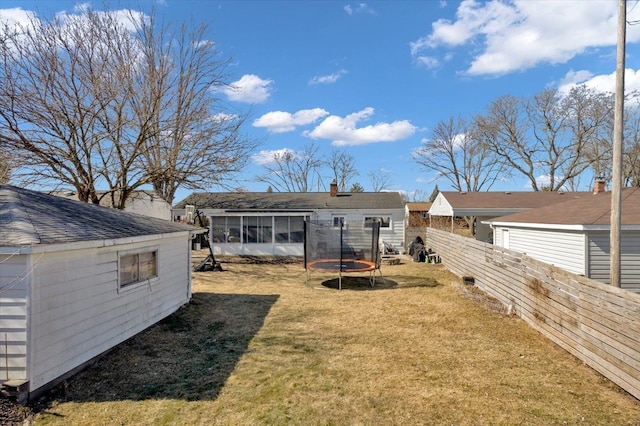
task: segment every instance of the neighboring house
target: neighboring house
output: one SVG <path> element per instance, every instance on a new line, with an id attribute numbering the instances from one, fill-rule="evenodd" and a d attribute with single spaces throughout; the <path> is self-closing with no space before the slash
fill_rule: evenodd
<path id="1" fill-rule="evenodd" d="M 0 360 L 0 384 L 4 391 L 20 391 L 22 396 L 40 393 L 72 374 L 97 356 L 171 314 L 191 299 L 190 240 L 197 229 L 188 225 L 143 216 L 10 186 L 0 186 Z"/>
<path id="2" fill-rule="evenodd" d="M 444 191 L 437 195 L 429 211 L 432 227 L 443 218 L 448 218 L 447 223 L 452 229 L 455 222 L 450 218 L 472 218 L 472 230 L 477 240 L 488 242 L 492 241 L 493 232 L 489 226 L 482 222 L 493 218 L 515 213 L 566 201 L 575 197 L 591 193 L 589 192 L 556 192 L 540 191 L 518 192 L 452 192 Z"/>
<path id="3" fill-rule="evenodd" d="M 234 193 L 194 193 L 176 205 L 173 211 L 174 218 L 184 219 L 188 213 L 187 206 L 192 206 L 210 220 L 210 233 L 209 237 L 214 254 L 233 255 L 287 255 L 302 256 L 304 252 L 304 220 L 334 223 L 338 227 L 341 220 L 349 226 L 369 227 L 376 219 L 381 221 L 380 239 L 399 248 L 403 247 L 404 237 L 404 201 L 398 192 L 338 193 L 335 184 L 332 184 L 330 193 L 312 193 L 308 192 L 292 193 L 258 193 L 254 192 Z"/>
<path id="4" fill-rule="evenodd" d="M 166 201 L 152 191 L 148 190 L 136 190 L 130 195 L 125 204 L 124 211 L 166 220 L 171 220 L 171 205 Z M 78 200 L 77 193 L 72 190 L 61 190 L 59 191 L 51 191 L 50 194 L 74 200 Z M 100 206 L 112 207 L 112 203 L 109 194 L 99 191 L 98 195 L 100 197 Z"/>
<path id="5" fill-rule="evenodd" d="M 604 283 L 610 284 L 610 239 L 611 195 L 609 191 L 595 194 L 588 194 L 557 204 L 493 219 L 486 223 L 493 228 L 495 245 L 524 253 L 533 258 Z M 620 237 L 621 243 L 621 287 L 636 292 L 640 292 L 640 187 L 622 189 L 621 196 L 622 200 Z"/>

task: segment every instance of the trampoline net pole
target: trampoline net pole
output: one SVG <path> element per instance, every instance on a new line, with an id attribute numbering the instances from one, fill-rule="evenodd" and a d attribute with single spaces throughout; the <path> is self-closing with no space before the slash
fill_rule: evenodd
<path id="1" fill-rule="evenodd" d="M 343 232 L 344 224 L 342 218 L 340 221 L 340 244 L 339 275 L 339 290 L 341 290 L 342 286 L 342 280 L 343 258 Z"/>

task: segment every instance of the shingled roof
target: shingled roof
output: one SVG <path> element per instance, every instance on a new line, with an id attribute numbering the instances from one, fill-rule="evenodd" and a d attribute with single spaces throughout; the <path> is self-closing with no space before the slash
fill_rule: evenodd
<path id="1" fill-rule="evenodd" d="M 120 210 L 98 206 L 12 186 L 0 185 L 0 246 L 7 246 L 49 244 L 110 239 L 169 233 L 193 231 L 198 229 L 187 225 L 125 212 Z"/>
<path id="2" fill-rule="evenodd" d="M 497 218 L 488 222 L 499 223 L 550 224 L 558 225 L 609 226 L 611 215 L 611 192 L 602 192 L 597 194 L 587 193 L 583 195 L 574 197 L 564 202 L 513 214 Z M 621 193 L 621 221 L 622 225 L 640 225 L 640 187 L 624 188 Z"/>
<path id="3" fill-rule="evenodd" d="M 319 209 L 404 209 L 404 201 L 398 192 L 373 192 L 351 193 L 340 193 L 336 196 L 332 196 L 327 192 L 308 192 L 302 193 L 280 192 L 271 193 L 263 192 L 244 192 L 242 193 L 194 193 L 175 205 L 174 209 L 183 209 L 187 205 L 193 205 L 198 209 L 219 209 L 227 211 L 305 211 Z"/>
<path id="4" fill-rule="evenodd" d="M 580 197 L 592 193 L 590 192 L 567 192 L 545 191 L 528 191 L 484 192 L 455 192 L 443 191 L 442 193 L 446 199 L 453 208 L 493 208 L 497 209 L 508 208 L 528 209 L 546 206 L 552 203 L 563 202 L 576 197 Z"/>

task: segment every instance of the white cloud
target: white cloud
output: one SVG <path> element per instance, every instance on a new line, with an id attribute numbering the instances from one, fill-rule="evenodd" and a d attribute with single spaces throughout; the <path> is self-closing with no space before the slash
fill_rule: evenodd
<path id="1" fill-rule="evenodd" d="M 295 151 L 288 148 L 284 148 L 277 150 L 263 150 L 258 153 L 253 155 L 252 159 L 255 164 L 262 166 L 275 163 L 275 158 L 282 157 L 285 155 L 290 155 L 296 158 L 297 154 Z"/>
<path id="2" fill-rule="evenodd" d="M 220 90 L 232 101 L 251 103 L 264 103 L 270 96 L 272 91 L 271 86 L 274 82 L 271 80 L 265 80 L 253 74 L 248 74 L 243 76 L 238 80 L 234 82 L 228 87 Z"/>
<path id="3" fill-rule="evenodd" d="M 515 0 L 511 1 L 493 0 L 486 2 L 475 0 L 463 0 L 457 9 L 455 21 L 441 19 L 433 23 L 431 33 L 411 43 L 411 54 L 415 57 L 424 56 L 423 52 L 438 48 L 450 49 L 471 47 L 474 55 L 467 73 L 473 75 L 497 75 L 527 69 L 542 63 L 562 63 L 593 48 L 616 46 L 617 2 L 601 1 L 553 1 Z M 627 41 L 640 41 L 640 27 L 629 26 Z M 640 8 L 629 11 L 628 19 L 633 20 L 640 16 Z"/>
<path id="4" fill-rule="evenodd" d="M 301 110 L 293 114 L 282 111 L 274 111 L 264 114 L 253 122 L 252 126 L 265 128 L 272 133 L 281 133 L 293 131 L 298 126 L 310 124 L 329 114 L 326 110 L 319 108 L 312 109 Z"/>
<path id="5" fill-rule="evenodd" d="M 419 56 L 415 58 L 417 62 L 429 69 L 433 69 L 438 67 L 440 65 L 440 61 L 435 57 L 431 56 Z"/>
<path id="6" fill-rule="evenodd" d="M 347 71 L 343 69 L 341 69 L 341 70 L 335 73 L 323 76 L 316 76 L 312 78 L 309 82 L 310 85 L 319 84 L 329 84 L 334 83 L 343 75 L 347 73 Z"/>
<path id="7" fill-rule="evenodd" d="M 358 3 L 353 6 L 349 4 L 349 5 L 344 6 L 344 10 L 350 15 L 352 15 L 355 13 L 364 13 L 375 14 L 375 12 L 372 8 L 371 9 L 367 3 Z"/>
<path id="8" fill-rule="evenodd" d="M 588 71 L 582 70 L 577 72 L 571 71 L 568 72 L 560 83 L 558 89 L 563 94 L 568 94 L 573 87 L 580 85 L 584 85 L 597 91 L 602 92 L 614 93 L 616 84 L 616 73 L 595 75 Z M 625 71 L 625 92 L 630 93 L 634 91 L 640 91 L 640 70 L 635 70 L 627 68 Z"/>
<path id="9" fill-rule="evenodd" d="M 36 14 L 31 11 L 27 11 L 21 8 L 12 8 L 8 9 L 0 9 L 0 35 L 4 33 L 5 26 L 9 28 L 26 27 L 30 26 L 31 21 L 36 19 Z"/>
<path id="10" fill-rule="evenodd" d="M 36 13 L 32 11 L 26 11 L 20 8 L 14 8 L 10 9 L 0 9 L 0 37 L 6 28 L 20 30 L 21 28 L 28 29 L 32 23 L 39 23 L 38 18 Z M 91 7 L 90 3 L 80 3 L 74 6 L 72 14 L 66 11 L 57 12 L 56 16 L 65 31 L 73 28 L 84 28 L 90 25 L 87 18 L 87 13 Z M 150 18 L 142 12 L 126 9 L 106 12 L 102 11 L 94 11 L 100 16 L 109 16 L 114 18 L 116 22 L 129 32 L 135 32 L 139 26 L 138 23 Z M 76 43 L 72 38 L 65 40 L 69 43 Z"/>
<path id="11" fill-rule="evenodd" d="M 416 128 L 408 120 L 396 121 L 389 123 L 377 123 L 373 125 L 358 128 L 357 125 L 360 121 L 369 119 L 374 114 L 374 109 L 370 107 L 361 111 L 342 117 L 332 115 L 324 119 L 323 122 L 311 131 L 305 132 L 304 135 L 315 139 L 328 139 L 333 140 L 332 144 L 336 146 L 359 145 L 380 142 L 390 142 L 400 140 L 415 134 Z"/>

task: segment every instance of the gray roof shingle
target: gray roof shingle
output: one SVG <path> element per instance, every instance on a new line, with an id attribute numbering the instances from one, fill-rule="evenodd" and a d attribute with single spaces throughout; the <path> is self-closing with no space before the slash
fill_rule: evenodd
<path id="1" fill-rule="evenodd" d="M 404 209 L 404 201 L 398 192 L 391 192 L 340 193 L 333 197 L 327 192 L 306 192 L 302 193 L 280 192 L 273 193 L 261 192 L 246 192 L 242 193 L 194 193 L 175 205 L 174 209 L 183 209 L 187 205 L 193 205 L 198 209 L 220 209 L 228 211 L 287 211 L 325 209 Z"/>
<path id="2" fill-rule="evenodd" d="M 567 192 L 545 191 L 516 191 L 494 192 L 465 192 L 441 191 L 444 197 L 454 209 L 472 208 L 485 209 L 483 208 L 506 209 L 528 209 L 546 206 L 553 203 L 564 202 L 577 197 L 582 197 L 592 193 L 588 192 Z"/>
<path id="3" fill-rule="evenodd" d="M 587 193 L 583 195 L 574 197 L 564 202 L 509 215 L 493 219 L 488 222 L 497 222 L 569 225 L 609 225 L 611 217 L 611 192 L 603 192 L 596 194 Z M 632 188 L 624 188 L 621 193 L 621 225 L 640 225 L 640 188 L 634 187 Z"/>
<path id="4" fill-rule="evenodd" d="M 0 246 L 11 246 L 64 243 L 111 239 L 168 233 L 192 231 L 198 229 L 188 225 L 149 217 L 54 196 L 8 185 L 0 185 Z"/>

